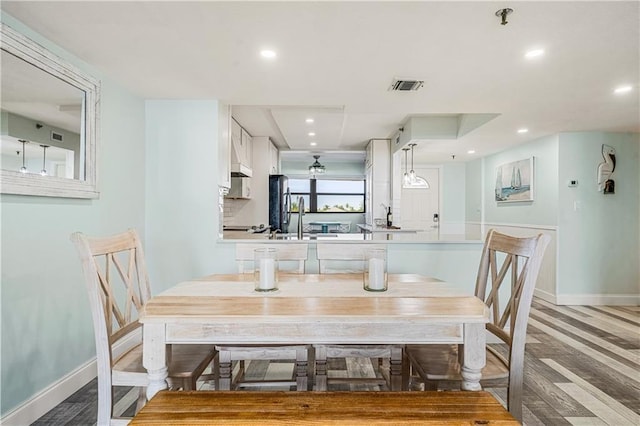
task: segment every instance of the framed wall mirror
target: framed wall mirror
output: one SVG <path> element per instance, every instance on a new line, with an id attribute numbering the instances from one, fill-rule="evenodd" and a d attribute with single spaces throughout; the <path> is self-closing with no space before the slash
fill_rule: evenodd
<path id="1" fill-rule="evenodd" d="M 98 134 L 100 91 L 100 82 L 3 23 L 1 29 L 0 61 L 2 69 L 1 77 L 0 130 L 0 192 L 10 194 L 78 198 L 98 198 L 96 164 L 96 149 Z"/>

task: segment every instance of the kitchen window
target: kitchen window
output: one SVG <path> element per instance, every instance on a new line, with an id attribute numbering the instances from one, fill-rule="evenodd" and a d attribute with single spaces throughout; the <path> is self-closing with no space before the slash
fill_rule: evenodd
<path id="1" fill-rule="evenodd" d="M 305 212 L 318 213 L 363 213 L 365 210 L 365 179 L 293 179 L 289 178 L 289 186 L 292 197 L 292 212 L 298 212 L 298 199 L 302 195 L 305 205 Z"/>

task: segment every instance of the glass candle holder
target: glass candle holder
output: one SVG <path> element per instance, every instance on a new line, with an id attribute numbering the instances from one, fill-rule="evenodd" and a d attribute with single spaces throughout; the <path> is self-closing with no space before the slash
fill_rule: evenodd
<path id="1" fill-rule="evenodd" d="M 364 289 L 368 291 L 386 291 L 388 286 L 388 282 L 386 262 L 386 250 L 382 249 L 370 249 L 365 254 L 364 281 Z"/>
<path id="2" fill-rule="evenodd" d="M 277 274 L 278 267 L 277 264 L 277 253 L 275 248 L 259 248 L 254 250 L 254 280 L 255 290 L 263 292 L 274 291 L 278 289 Z"/>

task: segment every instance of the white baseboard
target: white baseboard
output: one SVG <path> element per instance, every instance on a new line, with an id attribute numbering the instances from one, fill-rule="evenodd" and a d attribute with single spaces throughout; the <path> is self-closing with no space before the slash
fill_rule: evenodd
<path id="1" fill-rule="evenodd" d="M 74 370 L 49 386 L 16 408 L 0 419 L 0 424 L 4 426 L 20 426 L 29 425 L 34 422 L 96 377 L 97 373 L 96 362 L 95 358 Z"/>
<path id="2" fill-rule="evenodd" d="M 612 306 L 640 306 L 640 295 L 636 294 L 616 294 L 612 295 L 604 294 L 580 294 L 568 295 L 565 294 L 556 296 L 557 302 L 553 302 L 558 305 L 580 305 L 603 306 L 607 305 Z"/>
<path id="3" fill-rule="evenodd" d="M 0 426 L 20 426 L 29 425 L 34 422 L 55 407 L 92 380 L 97 376 L 97 363 L 95 357 L 84 364 L 78 367 L 41 391 L 36 394 L 31 398 L 12 410 L 0 419 Z M 113 348 L 113 356 L 118 357 L 125 350 L 141 340 L 141 328 L 131 333 Z"/>
<path id="4" fill-rule="evenodd" d="M 558 305 L 556 296 L 546 291 L 538 289 L 534 289 L 534 296 L 539 298 L 547 302 Z"/>
<path id="5" fill-rule="evenodd" d="M 640 295 L 634 294 L 621 295 L 619 294 L 614 295 L 600 294 L 584 294 L 562 295 L 555 295 L 535 288 L 534 296 L 553 304 L 558 305 L 576 305 L 599 306 L 640 306 Z"/>

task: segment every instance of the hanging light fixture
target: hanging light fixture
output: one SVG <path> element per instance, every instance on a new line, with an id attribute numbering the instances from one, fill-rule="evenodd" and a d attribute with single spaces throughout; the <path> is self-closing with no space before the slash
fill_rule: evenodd
<path id="1" fill-rule="evenodd" d="M 313 157 L 315 160 L 313 164 L 309 166 L 308 170 L 311 177 L 314 178 L 319 174 L 324 174 L 325 172 L 325 166 L 321 164 L 318 160 L 321 157 L 318 155 L 314 155 Z"/>
<path id="2" fill-rule="evenodd" d="M 423 178 L 419 176 L 415 173 L 414 166 L 414 149 L 415 143 L 409 144 L 411 151 L 411 169 L 407 177 L 409 178 L 403 179 L 403 188 L 408 188 L 412 189 L 419 188 L 427 189 L 431 187 L 428 182 Z"/>
<path id="3" fill-rule="evenodd" d="M 408 172 L 408 152 L 410 148 L 402 148 L 405 154 L 405 168 L 402 181 L 403 183 L 403 187 L 407 187 L 411 183 L 410 178 Z"/>
<path id="4" fill-rule="evenodd" d="M 43 149 L 43 165 L 42 169 L 40 173 L 42 176 L 46 176 L 47 175 L 46 166 L 46 149 L 50 146 L 46 145 L 40 145 Z"/>
<path id="5" fill-rule="evenodd" d="M 22 149 L 22 167 L 18 170 L 22 173 L 27 173 L 27 169 L 25 161 L 25 147 L 26 143 L 29 143 L 29 141 L 21 139 L 18 141 L 21 142 L 23 146 Z"/>

